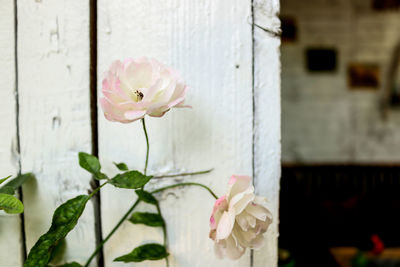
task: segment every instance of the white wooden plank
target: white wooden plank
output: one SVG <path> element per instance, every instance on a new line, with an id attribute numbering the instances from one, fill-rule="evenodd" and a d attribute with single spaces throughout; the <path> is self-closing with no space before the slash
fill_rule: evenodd
<path id="1" fill-rule="evenodd" d="M 19 167 L 17 153 L 16 105 L 15 96 L 15 54 L 14 31 L 14 5 L 13 1 L 1 0 L 0 19 L 0 98 L 3 102 L 0 106 L 0 177 L 17 174 Z M 23 261 L 22 248 L 21 220 L 19 215 L 8 215 L 0 210 L 0 266 L 21 266 Z"/>
<path id="2" fill-rule="evenodd" d="M 188 179 L 210 185 L 220 195 L 224 194 L 230 174 L 252 174 L 252 59 L 251 6 L 250 1 L 233 0 L 177 1 L 124 1 L 120 0 L 112 1 L 100 0 L 98 17 L 99 77 L 106 71 L 113 60 L 144 55 L 154 57 L 180 71 L 190 87 L 186 101 L 194 108 L 169 111 L 163 118 L 147 118 L 151 147 L 149 172 L 186 170 L 191 171 L 215 167 L 211 174 Z M 208 222 L 214 200 L 200 188 L 188 188 L 163 195 L 161 204 L 168 223 L 171 266 L 250 266 L 250 252 L 237 262 L 217 259 L 213 252 L 213 243 L 208 237 L 209 227 Z M 116 172 L 111 161 L 126 161 L 130 167 L 142 169 L 144 165 L 145 141 L 140 122 L 124 125 L 106 121 L 99 110 L 99 151 L 102 163 L 108 172 Z M 105 266 L 133 266 L 111 262 L 114 258 L 127 252 L 143 242 L 151 240 L 161 240 L 161 231 L 132 225 L 127 221 L 105 247 Z M 131 204 L 135 197 L 132 191 L 106 187 L 102 194 L 102 211 L 103 233 L 107 234 Z M 145 262 L 134 266 L 165 266 L 164 261 L 156 262 Z M 100 90 L 101 84 L 100 78 L 97 84 Z M 157 182 L 153 187 L 161 185 Z"/>
<path id="3" fill-rule="evenodd" d="M 38 180 L 35 187 L 24 188 L 26 239 L 28 252 L 41 234 L 46 232 L 50 226 L 52 214 L 57 206 L 76 195 L 87 193 L 91 176 L 78 166 L 78 151 L 91 151 L 89 84 L 89 1 L 73 0 L 59 0 L 39 1 L 18 0 L 18 54 L 20 117 L 21 163 L 23 171 L 34 171 Z M 95 246 L 94 216 L 92 203 L 88 203 L 87 207 L 77 226 L 67 237 L 67 251 L 63 260 L 83 262 L 88 256 Z"/>
<path id="4" fill-rule="evenodd" d="M 253 267 L 277 266 L 278 245 L 277 242 L 278 234 L 279 212 L 278 208 L 279 200 L 279 192 L 281 168 L 280 169 L 281 147 L 280 140 L 281 136 L 280 117 L 280 61 L 279 54 L 280 38 L 275 36 L 271 32 L 279 33 L 280 23 L 277 15 L 279 12 L 279 0 L 256 0 L 254 3 L 254 21 L 256 25 L 254 29 L 254 80 L 255 84 L 254 89 L 255 112 L 254 117 L 255 121 L 254 128 L 254 162 L 255 174 L 254 181 L 257 193 L 266 197 L 269 201 L 269 206 L 273 214 L 273 223 L 270 227 L 266 235 L 266 245 L 258 251 L 254 252 Z M 269 30 L 269 33 L 261 28 Z"/>

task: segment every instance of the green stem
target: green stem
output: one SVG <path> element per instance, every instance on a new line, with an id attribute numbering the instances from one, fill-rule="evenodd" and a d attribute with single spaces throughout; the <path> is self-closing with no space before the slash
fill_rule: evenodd
<path id="1" fill-rule="evenodd" d="M 157 189 L 151 192 L 152 194 L 161 192 L 165 190 L 177 187 L 186 186 L 197 186 L 201 187 L 205 189 L 216 199 L 218 199 L 218 196 L 208 187 L 202 184 L 198 183 L 191 182 L 188 182 L 184 183 L 180 183 L 167 186 Z"/>
<path id="2" fill-rule="evenodd" d="M 160 178 L 169 178 L 173 177 L 188 176 L 194 175 L 205 174 L 210 172 L 214 169 L 211 169 L 202 171 L 187 173 L 183 173 L 168 175 L 153 176 L 153 180 L 155 178 L 159 179 Z"/>
<path id="3" fill-rule="evenodd" d="M 97 246 L 95 250 L 91 255 L 84 266 L 84 267 L 88 267 L 90 263 L 92 260 L 104 245 L 116 231 L 122 224 L 127 218 L 130 214 L 140 202 L 139 198 L 125 214 L 116 225 L 103 241 Z M 184 186 L 197 186 L 201 187 L 205 189 L 216 199 L 218 199 L 217 195 L 208 187 L 202 184 L 196 183 L 188 182 L 186 183 L 180 183 L 163 187 L 155 190 L 151 192 L 152 194 L 161 192 L 165 190 L 177 187 Z M 92 194 L 96 192 L 103 186 L 107 183 L 107 182 L 95 190 Z M 166 229 L 164 235 L 166 241 Z"/>
<path id="4" fill-rule="evenodd" d="M 166 224 L 164 218 L 163 219 L 159 203 L 157 202 L 156 206 L 158 213 L 163 220 L 164 222 L 162 227 L 163 231 L 163 235 L 164 245 L 165 248 L 168 252 L 167 237 L 167 233 Z M 166 265 L 168 267 L 169 267 L 169 262 L 168 257 L 169 256 L 165 257 Z"/>
<path id="5" fill-rule="evenodd" d="M 146 126 L 145 122 L 145 118 L 144 118 L 142 119 L 141 119 L 144 132 L 146 140 L 147 147 L 146 158 L 144 172 L 145 176 L 146 175 L 148 163 L 149 153 L 149 142 Z"/>
<path id="6" fill-rule="evenodd" d="M 92 260 L 101 249 L 104 245 L 110 238 L 121 225 L 127 218 L 129 215 L 140 202 L 139 198 L 131 207 L 126 213 L 120 220 L 112 230 L 102 242 L 97 246 L 95 250 L 91 255 L 84 266 L 84 267 L 88 267 Z"/>
<path id="7" fill-rule="evenodd" d="M 91 191 L 93 192 L 89 194 L 89 199 L 95 195 L 102 187 L 109 183 L 110 180 L 107 181 L 98 187 L 93 191 Z"/>

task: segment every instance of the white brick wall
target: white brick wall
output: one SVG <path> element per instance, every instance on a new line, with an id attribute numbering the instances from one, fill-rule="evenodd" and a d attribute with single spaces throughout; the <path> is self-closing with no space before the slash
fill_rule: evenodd
<path id="1" fill-rule="evenodd" d="M 370 0 L 281 0 L 281 15 L 296 18 L 298 40 L 294 43 L 283 43 L 282 48 L 282 136 L 283 162 L 300 163 L 378 162 L 400 162 L 400 111 L 390 111 L 387 121 L 381 119 L 379 105 L 381 94 L 380 90 L 348 90 L 347 69 L 349 63 L 358 62 L 379 64 L 382 81 L 396 42 L 400 41 L 400 11 L 391 11 L 379 12 L 372 10 Z M 335 73 L 309 73 L 306 68 L 305 51 L 308 47 L 325 47 L 336 48 L 338 53 L 338 67 Z"/>

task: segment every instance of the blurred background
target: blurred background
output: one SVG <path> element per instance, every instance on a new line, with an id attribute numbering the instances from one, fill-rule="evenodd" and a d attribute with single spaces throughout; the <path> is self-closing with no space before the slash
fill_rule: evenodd
<path id="1" fill-rule="evenodd" d="M 282 171 L 280 205 L 280 266 L 400 266 L 400 71 L 398 67 L 400 60 L 400 0 L 281 0 L 282 39 L 281 55 L 282 59 Z"/>

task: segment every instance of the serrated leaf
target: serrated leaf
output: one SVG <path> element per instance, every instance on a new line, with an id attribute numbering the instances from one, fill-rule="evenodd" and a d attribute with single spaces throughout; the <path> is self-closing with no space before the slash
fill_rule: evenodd
<path id="1" fill-rule="evenodd" d="M 24 207 L 21 201 L 15 197 L 9 194 L 0 193 L 0 210 L 4 210 L 7 213 L 12 214 L 16 214 L 21 213 L 24 211 Z"/>
<path id="2" fill-rule="evenodd" d="M 98 158 L 94 156 L 84 152 L 79 152 L 78 157 L 79 155 L 79 165 L 84 169 L 93 174 L 95 178 L 99 180 L 108 178 L 105 174 L 100 172 L 101 168 L 100 162 L 99 162 Z"/>
<path id="3" fill-rule="evenodd" d="M 69 200 L 58 207 L 54 213 L 51 226 L 47 233 L 41 236 L 31 250 L 23 267 L 43 267 L 47 265 L 50 259 L 52 252 L 60 240 L 65 238 L 66 235 L 74 228 L 86 205 L 90 197 L 86 195 L 81 195 Z"/>
<path id="4" fill-rule="evenodd" d="M 128 166 L 124 163 L 123 162 L 119 163 L 114 162 L 114 164 L 119 170 L 123 171 L 127 171 L 129 170 Z"/>
<path id="5" fill-rule="evenodd" d="M 121 188 L 131 189 L 135 189 L 143 187 L 152 177 L 153 176 L 147 176 L 143 174 L 138 171 L 134 170 L 135 171 L 130 171 L 120 174 L 116 175 L 115 177 L 110 180 L 110 183 L 115 186 Z"/>
<path id="6" fill-rule="evenodd" d="M 115 259 L 113 260 L 115 261 L 130 262 L 139 262 L 147 260 L 159 260 L 165 258 L 169 255 L 167 252 L 165 247 L 159 244 L 152 243 L 150 244 L 146 244 L 138 247 L 128 254 L 122 256 Z"/>
<path id="7" fill-rule="evenodd" d="M 131 222 L 135 224 L 142 224 L 153 227 L 160 227 L 164 226 L 164 221 L 162 217 L 158 214 L 154 213 L 140 212 L 137 212 L 133 213 L 129 220 Z"/>
<path id="8" fill-rule="evenodd" d="M 11 193 L 10 188 L 12 188 L 13 192 L 12 194 L 14 194 L 15 190 L 16 190 L 24 183 L 28 180 L 34 178 L 34 176 L 32 173 L 28 173 L 26 174 L 18 175 L 18 176 L 11 180 L 7 182 L 4 186 L 0 188 L 0 193 Z M 9 188 L 4 188 L 7 187 Z"/>
<path id="9" fill-rule="evenodd" d="M 144 190 L 136 190 L 135 192 L 140 200 L 142 201 L 150 204 L 157 205 L 158 201 L 157 200 L 151 193 Z"/>
<path id="10" fill-rule="evenodd" d="M 0 184 L 1 184 L 9 178 L 12 176 L 10 174 L 10 176 L 0 179 Z"/>

